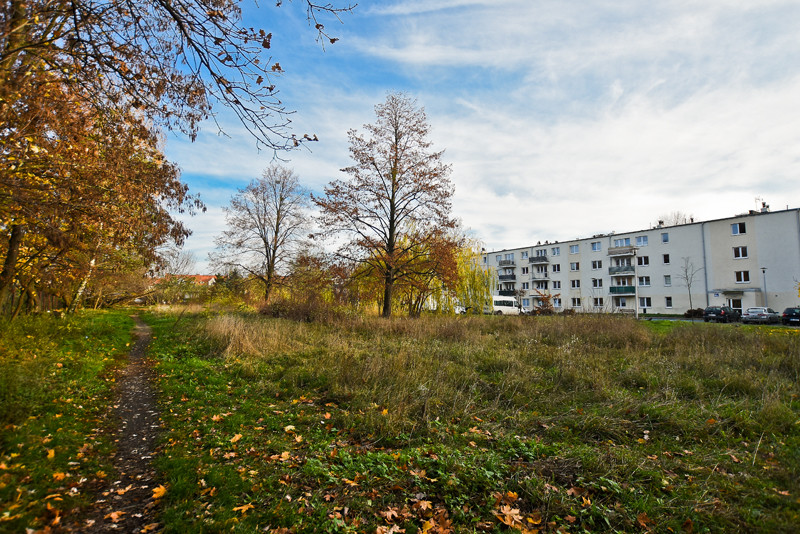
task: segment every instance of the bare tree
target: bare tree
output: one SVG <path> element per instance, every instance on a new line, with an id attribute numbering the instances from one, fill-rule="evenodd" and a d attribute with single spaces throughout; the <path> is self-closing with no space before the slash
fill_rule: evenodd
<path id="1" fill-rule="evenodd" d="M 383 288 L 382 316 L 389 317 L 392 313 L 393 291 L 395 282 L 410 273 L 419 258 L 418 251 L 425 251 L 440 232 L 455 225 L 450 216 L 453 188 L 449 179 L 450 167 L 441 162 L 443 151 L 431 151 L 432 144 L 428 139 L 429 128 L 424 110 L 405 94 L 389 94 L 385 102 L 375 107 L 377 122 L 365 125 L 366 135 L 349 130 L 350 154 L 355 164 L 342 170 L 350 176 L 348 180 L 334 180 L 325 189 L 325 197 L 313 199 L 322 212 L 319 219 L 324 233 L 345 235 L 350 237 L 337 253 L 346 260 L 362 262 L 369 267 L 364 272 L 381 277 Z"/>
<path id="2" fill-rule="evenodd" d="M 679 210 L 675 210 L 666 215 L 661 215 L 658 220 L 659 225 L 670 226 L 674 226 L 684 224 L 689 224 L 694 222 L 694 216 L 691 214 L 687 214 Z"/>
<path id="3" fill-rule="evenodd" d="M 294 251 L 293 247 L 306 229 L 305 209 L 308 203 L 307 191 L 299 184 L 298 178 L 290 169 L 277 165 L 272 165 L 265 170 L 261 178 L 253 181 L 233 197 L 229 207 L 225 208 L 227 228 L 215 241 L 219 251 L 209 255 L 214 266 L 224 270 L 239 268 L 260 280 L 264 287 L 264 301 L 268 302 L 282 267 L 289 259 Z"/>
<path id="4" fill-rule="evenodd" d="M 689 257 L 682 257 L 683 264 L 677 277 L 682 281 L 684 286 L 687 287 L 689 299 L 689 310 L 693 309 L 692 298 L 692 286 L 694 283 L 696 277 L 704 268 L 695 266 Z"/>

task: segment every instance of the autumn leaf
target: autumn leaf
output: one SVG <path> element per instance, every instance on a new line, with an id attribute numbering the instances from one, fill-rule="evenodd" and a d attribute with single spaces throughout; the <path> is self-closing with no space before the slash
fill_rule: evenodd
<path id="1" fill-rule="evenodd" d="M 122 516 L 126 514 L 126 512 L 122 511 L 114 511 L 104 516 L 104 519 L 110 519 L 115 523 L 119 522 L 121 520 Z"/>
<path id="2" fill-rule="evenodd" d="M 155 530 L 159 527 L 159 523 L 151 523 L 149 524 L 144 526 L 140 531 L 142 533 L 150 532 Z"/>
<path id="3" fill-rule="evenodd" d="M 156 500 L 161 498 L 166 494 L 167 490 L 163 485 L 159 485 L 159 486 L 153 489 L 153 499 L 157 499 Z"/>
<path id="4" fill-rule="evenodd" d="M 55 450 L 53 449 L 48 449 L 47 452 L 47 459 L 50 460 L 54 458 L 55 454 Z"/>
<path id="5" fill-rule="evenodd" d="M 568 515 L 564 517 L 565 520 L 571 524 L 576 523 L 574 522 L 578 519 L 577 518 L 571 515 Z"/>
<path id="6" fill-rule="evenodd" d="M 284 432 L 287 433 L 293 433 L 295 430 L 295 426 L 291 425 L 286 425 L 288 426 L 284 427 Z"/>
<path id="7" fill-rule="evenodd" d="M 244 514 L 245 513 L 249 510 L 254 508 L 254 505 L 253 505 L 249 503 L 241 506 L 235 507 L 231 510 L 240 512 Z"/>
<path id="8" fill-rule="evenodd" d="M 66 476 L 66 474 L 62 472 L 57 472 L 52 474 L 53 478 L 55 481 L 59 481 L 63 480 Z"/>
<path id="9" fill-rule="evenodd" d="M 243 436 L 242 435 L 237 433 L 230 440 L 231 443 L 235 443 L 239 441 Z"/>

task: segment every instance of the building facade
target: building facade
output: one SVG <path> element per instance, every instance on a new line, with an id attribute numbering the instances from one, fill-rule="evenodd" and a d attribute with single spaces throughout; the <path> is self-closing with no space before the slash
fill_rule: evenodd
<path id="1" fill-rule="evenodd" d="M 624 233 L 598 234 L 589 238 L 558 242 L 539 242 L 534 246 L 483 253 L 483 266 L 495 272 L 496 293 L 517 296 L 524 308 L 537 308 L 548 297 L 556 310 L 570 309 L 588 312 L 632 312 L 666 314 L 683 314 L 687 309 L 726 304 L 740 311 L 753 306 L 768 306 L 779 312 L 786 307 L 799 305 L 798 282 L 800 278 L 800 208 L 772 211 L 766 207 L 730 218 L 668 226 L 661 224 L 650 229 Z"/>

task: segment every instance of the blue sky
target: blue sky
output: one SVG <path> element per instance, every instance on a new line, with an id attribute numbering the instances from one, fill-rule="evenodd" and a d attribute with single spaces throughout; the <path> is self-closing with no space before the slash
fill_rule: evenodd
<path id="1" fill-rule="evenodd" d="M 754 208 L 759 197 L 776 209 L 800 206 L 800 43 L 797 35 L 800 1 L 759 0 L 679 1 L 588 0 L 576 2 L 519 0 L 365 1 L 339 22 L 326 19 L 326 28 L 341 40 L 321 51 L 299 0 L 276 9 L 270 1 L 258 8 L 245 0 L 245 24 L 273 32 L 272 55 L 285 71 L 275 82 L 291 115 L 293 132 L 317 134 L 321 142 L 282 156 L 310 190 L 319 191 L 349 164 L 346 131 L 374 121 L 374 107 L 391 91 L 405 91 L 427 110 L 434 147 L 445 150 L 444 161 L 452 165 L 455 190 L 453 213 L 490 250 L 649 227 L 659 216 L 678 210 L 702 220 L 734 215 Z M 225 222 L 221 207 L 272 161 L 273 153 L 260 151 L 228 111 L 217 109 L 226 137 L 209 122 L 195 142 L 169 134 L 166 154 L 182 168 L 184 181 L 208 203 L 209 211 L 186 221 L 195 232 L 186 245 L 197 256 L 199 273 L 207 271 L 206 257 Z"/>

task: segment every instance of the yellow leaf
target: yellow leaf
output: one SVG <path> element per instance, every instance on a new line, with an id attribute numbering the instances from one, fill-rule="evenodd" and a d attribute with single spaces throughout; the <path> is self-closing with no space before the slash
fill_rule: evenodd
<path id="1" fill-rule="evenodd" d="M 381 413 L 383 414 L 381 415 L 388 415 L 388 409 L 384 408 Z"/>
<path id="2" fill-rule="evenodd" d="M 231 443 L 235 443 L 239 441 L 242 437 L 242 434 L 236 434 L 230 441 Z"/>
<path id="3" fill-rule="evenodd" d="M 157 529 L 159 525 L 159 523 L 152 523 L 147 525 L 146 525 L 139 531 L 143 533 L 144 533 L 153 531 Z"/>
<path id="4" fill-rule="evenodd" d="M 47 459 L 53 459 L 55 455 L 55 450 L 53 449 L 48 449 L 47 452 Z"/>
<path id="5" fill-rule="evenodd" d="M 57 472 L 52 474 L 53 478 L 55 481 L 59 481 L 63 480 L 66 476 L 66 474 L 62 472 Z"/>
<path id="6" fill-rule="evenodd" d="M 153 489 L 153 499 L 159 499 L 161 498 L 166 494 L 167 490 L 163 485 L 159 485 L 159 486 Z"/>
<path id="7" fill-rule="evenodd" d="M 242 513 L 244 513 L 253 508 L 255 506 L 249 503 L 244 505 L 236 507 L 233 508 L 233 511 L 238 511 Z"/>
<path id="8" fill-rule="evenodd" d="M 291 425 L 289 425 L 285 427 L 284 430 L 286 433 L 290 433 L 294 432 L 295 428 L 295 426 Z"/>

